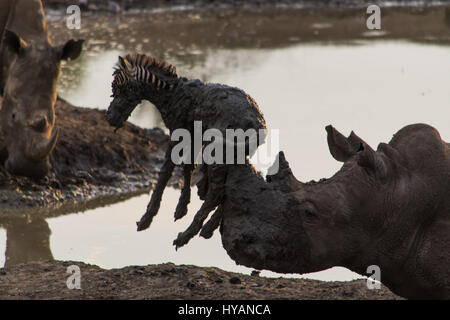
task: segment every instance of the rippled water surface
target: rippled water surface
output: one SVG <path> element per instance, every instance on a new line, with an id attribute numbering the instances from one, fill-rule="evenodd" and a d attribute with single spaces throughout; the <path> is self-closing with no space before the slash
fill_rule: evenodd
<path id="1" fill-rule="evenodd" d="M 375 148 L 379 142 L 388 142 L 394 133 L 406 125 L 421 122 L 435 126 L 445 140 L 450 141 L 450 89 L 450 51 L 448 35 L 447 10 L 434 9 L 429 12 L 393 12 L 385 32 L 372 33 L 360 26 L 360 17 L 355 13 L 311 13 L 252 13 L 246 21 L 236 22 L 236 16 L 228 13 L 179 13 L 165 17 L 153 15 L 143 16 L 86 18 L 88 32 L 79 34 L 89 39 L 88 49 L 80 59 L 65 66 L 59 86 L 60 95 L 75 105 L 105 109 L 110 102 L 112 70 L 119 54 L 136 51 L 163 57 L 177 66 L 179 74 L 240 87 L 249 93 L 259 103 L 270 129 L 279 129 L 280 149 L 284 151 L 297 178 L 304 181 L 332 176 L 341 166 L 329 155 L 324 127 L 330 123 L 346 135 L 353 130 Z M 139 233 L 135 231 L 135 223 L 144 212 L 149 198 L 147 194 L 105 207 L 43 220 L 0 222 L 0 244 L 9 244 L 0 246 L 0 265 L 42 258 L 83 261 L 108 268 L 169 262 L 207 266 L 248 273 L 250 269 L 235 265 L 222 248 L 218 231 L 210 241 L 197 237 L 177 252 L 172 246 L 173 238 L 187 227 L 201 203 L 196 197 L 189 206 L 189 216 L 173 223 L 173 214 L 180 190 L 166 189 L 159 213 L 150 229 Z M 131 122 L 144 127 L 163 126 L 161 118 L 152 105 L 145 103 L 132 114 Z M 333 269 L 304 276 L 323 280 L 348 280 L 358 276 L 343 268 Z M 406 24 L 423 18 L 422 33 L 417 38 L 413 27 Z M 63 35 L 61 25 L 56 22 L 51 25 L 53 32 Z M 164 28 L 161 21 L 170 24 Z"/>

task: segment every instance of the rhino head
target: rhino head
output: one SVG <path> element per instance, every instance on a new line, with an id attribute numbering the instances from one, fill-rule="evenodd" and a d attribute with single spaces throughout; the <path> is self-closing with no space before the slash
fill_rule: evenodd
<path id="1" fill-rule="evenodd" d="M 265 180 L 256 174 L 250 166 L 234 166 L 229 169 L 226 185 L 226 192 L 221 229 L 223 245 L 232 259 L 238 263 L 251 267 L 285 273 L 307 273 L 319 271 L 336 266 L 342 266 L 366 276 L 367 268 L 375 264 L 381 269 L 381 281 L 396 293 L 409 298 L 450 298 L 450 272 L 449 266 L 450 230 L 450 150 L 434 128 L 419 124 L 406 127 L 398 132 L 389 144 L 381 143 L 376 151 L 352 132 L 349 137 L 345 137 L 332 127 L 327 126 L 329 150 L 335 159 L 344 163 L 342 167 L 333 177 L 315 182 L 302 183 L 294 177 L 283 154 L 279 153 L 279 171 Z"/>
<path id="2" fill-rule="evenodd" d="M 54 108 L 57 97 L 56 86 L 60 71 L 61 60 L 75 59 L 80 55 L 83 41 L 70 40 L 65 45 L 54 47 L 46 40 L 29 44 L 17 34 L 9 30 L 5 30 L 2 46 L 8 58 L 7 70 L 4 74 L 3 85 L 3 103 L 0 113 L 0 124 L 4 137 L 2 157 L 7 170 L 14 174 L 40 178 L 46 175 L 50 166 L 49 157 L 56 144 L 58 136 L 58 131 L 55 127 L 55 113 Z"/>
<path id="3" fill-rule="evenodd" d="M 234 199 L 228 204 L 234 208 L 226 208 L 225 211 L 235 212 L 235 219 L 230 219 L 225 215 L 223 232 L 228 231 L 227 224 L 237 222 L 260 227 L 252 229 L 242 228 L 244 234 L 231 229 L 230 236 L 223 237 L 226 241 L 225 247 L 234 247 L 245 238 L 248 244 L 241 243 L 238 249 L 231 252 L 239 252 L 238 256 L 248 259 L 244 264 L 257 262 L 266 267 L 271 260 L 270 270 L 287 273 L 294 272 L 302 273 L 319 271 L 341 264 L 358 252 L 359 247 L 367 244 L 364 238 L 359 237 L 364 222 L 370 214 L 370 207 L 376 198 L 377 179 L 384 179 L 389 169 L 383 160 L 361 139 L 353 133 L 347 138 L 338 132 L 332 126 L 327 126 L 329 149 L 334 158 L 345 163 L 341 170 L 329 179 L 322 179 L 318 182 L 302 183 L 295 178 L 282 152 L 278 155 L 277 164 L 278 170 L 276 174 L 267 176 L 267 182 L 261 177 L 256 179 L 239 171 L 235 177 L 233 169 L 227 184 L 233 184 L 233 178 L 238 179 L 240 187 L 238 193 L 227 195 L 228 199 Z M 242 205 L 247 212 L 260 211 L 264 213 L 257 214 L 236 214 L 243 211 Z M 239 254 L 244 248 L 249 251 L 247 256 Z M 262 190 L 252 197 L 252 190 Z M 242 183 L 244 177 L 248 177 L 247 184 Z M 230 246 L 230 240 L 235 243 Z M 242 191 L 249 189 L 248 193 Z"/>

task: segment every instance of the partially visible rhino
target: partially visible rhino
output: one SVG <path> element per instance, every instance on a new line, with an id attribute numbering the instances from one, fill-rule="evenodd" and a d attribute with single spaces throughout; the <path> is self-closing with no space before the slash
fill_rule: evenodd
<path id="1" fill-rule="evenodd" d="M 40 0 L 0 0 L 0 93 L 3 97 L 3 103 L 0 110 L 0 160 L 5 163 L 5 167 L 10 173 L 36 178 L 40 178 L 46 175 L 50 167 L 49 157 L 57 141 L 58 131 L 54 128 L 55 120 L 56 85 L 60 72 L 60 64 L 61 60 L 75 59 L 80 55 L 83 41 L 70 40 L 63 46 L 52 46 L 48 36 L 44 11 Z"/>
<path id="2" fill-rule="evenodd" d="M 406 126 L 396 134 L 389 144 L 381 143 L 376 152 L 354 133 L 347 138 L 330 126 L 327 127 L 329 148 L 334 158 L 345 163 L 333 177 L 316 182 L 302 183 L 294 177 L 282 153 L 279 154 L 279 172 L 264 179 L 249 165 L 230 166 L 228 171 L 225 200 L 220 209 L 223 213 L 221 225 L 222 242 L 230 257 L 238 263 L 249 267 L 285 273 L 310 273 L 336 266 L 342 266 L 366 276 L 367 268 L 372 265 L 380 266 L 381 281 L 395 293 L 407 298 L 431 298 L 450 299 L 450 145 L 443 141 L 436 129 L 424 124 Z M 202 236 L 209 237 L 212 231 L 207 224 L 202 231 Z"/>

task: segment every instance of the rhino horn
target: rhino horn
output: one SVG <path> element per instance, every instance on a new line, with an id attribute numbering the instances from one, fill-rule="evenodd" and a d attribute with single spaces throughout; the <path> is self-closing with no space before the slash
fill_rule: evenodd
<path id="1" fill-rule="evenodd" d="M 303 183 L 297 180 L 293 174 L 288 162 L 285 157 L 284 152 L 280 151 L 275 161 L 272 166 L 268 169 L 267 178 L 266 176 L 267 181 L 273 185 L 276 185 L 281 191 L 286 192 L 299 189 L 303 184 Z"/>
<path id="2" fill-rule="evenodd" d="M 59 130 L 57 129 L 56 128 L 53 132 L 52 136 L 48 139 L 44 140 L 37 144 L 31 147 L 31 149 L 29 153 L 30 158 L 36 161 L 39 161 L 48 157 L 54 148 L 56 144 L 59 134 Z"/>

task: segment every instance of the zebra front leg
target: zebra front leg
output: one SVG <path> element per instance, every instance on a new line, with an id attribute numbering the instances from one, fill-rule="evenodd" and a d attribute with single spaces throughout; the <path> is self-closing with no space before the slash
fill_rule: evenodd
<path id="1" fill-rule="evenodd" d="M 187 212 L 187 208 L 191 198 L 191 180 L 192 174 L 194 170 L 195 165 L 191 164 L 188 164 L 183 166 L 184 179 L 183 186 L 180 198 L 174 215 L 175 221 L 185 216 Z"/>
<path id="2" fill-rule="evenodd" d="M 179 233 L 177 238 L 173 243 L 176 247 L 176 249 L 185 245 L 201 230 L 204 222 L 207 218 L 210 212 L 214 210 L 217 206 L 221 204 L 225 190 L 226 172 L 227 168 L 226 165 L 210 165 L 208 168 L 208 173 L 207 177 L 209 181 L 209 186 L 205 201 L 204 202 L 199 210 L 194 217 L 194 219 L 191 224 L 183 233 Z"/>
<path id="3" fill-rule="evenodd" d="M 156 186 L 152 194 L 151 199 L 147 207 L 146 213 L 144 214 L 139 222 L 137 222 L 137 230 L 140 231 L 147 229 L 150 225 L 154 216 L 156 215 L 160 207 L 161 199 L 164 191 L 171 176 L 175 166 L 171 159 L 172 146 L 170 145 L 167 151 L 165 156 L 165 160 L 161 170 L 159 176 Z"/>

